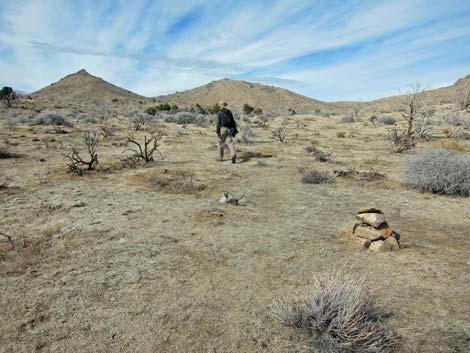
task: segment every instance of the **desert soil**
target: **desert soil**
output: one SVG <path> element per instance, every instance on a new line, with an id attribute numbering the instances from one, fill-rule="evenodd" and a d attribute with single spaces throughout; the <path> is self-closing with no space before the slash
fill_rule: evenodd
<path id="1" fill-rule="evenodd" d="M 95 130 L 95 125 L 77 123 L 64 135 L 47 133 L 48 127 L 21 125 L 11 129 L 0 128 L 0 140 L 9 142 L 9 148 L 18 158 L 0 160 L 1 177 L 11 179 L 9 186 L 0 190 L 0 231 L 13 236 L 14 247 L 3 237 L 0 241 L 0 352 L 307 352 L 308 337 L 273 320 L 268 313 L 273 300 L 291 298 L 315 283 L 315 277 L 326 272 L 342 270 L 364 276 L 378 303 L 389 314 L 385 321 L 401 336 L 400 352 L 466 352 L 470 344 L 470 199 L 421 193 L 409 188 L 400 181 L 400 170 L 407 156 L 388 153 L 384 139 L 386 127 L 373 125 L 364 118 L 351 124 L 341 123 L 339 116 L 323 117 L 310 115 L 289 117 L 289 134 L 285 144 L 270 140 L 272 130 L 281 123 L 281 118 L 272 119 L 266 127 L 254 128 L 257 136 L 251 145 L 239 145 L 239 163 L 217 162 L 213 127 L 181 126 L 165 123 L 158 126 L 164 135 L 156 162 L 134 168 L 120 168 L 120 162 L 128 127 L 124 117 L 112 120 L 118 132 L 100 145 L 98 170 L 80 177 L 66 174 L 63 154 L 75 145 L 84 153 L 80 139 L 84 131 Z M 338 238 L 341 229 L 352 221 L 357 211 L 365 207 L 376 207 L 383 211 L 392 227 L 402 235 L 403 250 L 387 253 L 373 253 L 358 248 Z M 333 183 L 317 185 L 301 184 L 297 167 L 304 164 L 327 170 L 342 169 L 375 170 L 386 175 L 385 179 L 365 180 L 337 177 Z M 313 141 L 321 149 L 331 154 L 331 162 L 318 163 L 303 149 Z M 239 206 L 221 205 L 217 202 L 224 191 L 244 196 Z M 420 143 L 419 148 L 430 147 L 440 141 Z M 263 154 L 262 158 L 249 158 L 248 151 Z M 337 131 L 345 131 L 349 137 L 337 138 Z M 301 120 L 307 127 L 296 127 L 296 120 Z M 183 184 L 172 185 L 183 174 Z M 459 144 L 468 150 L 469 140 Z M 135 133 L 140 139 L 146 131 Z"/>

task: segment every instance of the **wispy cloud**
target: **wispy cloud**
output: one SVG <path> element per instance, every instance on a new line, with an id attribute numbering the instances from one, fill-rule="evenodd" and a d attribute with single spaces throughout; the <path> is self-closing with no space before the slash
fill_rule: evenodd
<path id="1" fill-rule="evenodd" d="M 410 83 L 419 80 L 431 87 L 448 83 L 470 72 L 470 43 L 470 3 L 465 0 L 449 0 L 444 3 L 421 0 L 346 1 L 296 0 L 260 1 L 184 0 L 173 2 L 138 0 L 131 2 L 106 0 L 96 1 L 26 0 L 20 3 L 12 1 L 0 2 L 0 80 L 23 90 L 35 90 L 70 73 L 83 68 L 114 83 L 145 95 L 157 95 L 190 88 L 219 78 L 228 77 L 277 85 L 323 100 L 370 99 L 396 93 Z"/>

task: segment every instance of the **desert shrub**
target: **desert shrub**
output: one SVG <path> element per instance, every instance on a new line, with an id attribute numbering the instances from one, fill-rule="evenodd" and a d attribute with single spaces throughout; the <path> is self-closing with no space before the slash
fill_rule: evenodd
<path id="1" fill-rule="evenodd" d="M 143 141 L 139 141 L 134 137 L 133 133 L 129 133 L 127 139 L 127 144 L 136 147 L 131 147 L 127 149 L 123 152 L 131 152 L 135 159 L 141 159 L 147 163 L 154 161 L 153 153 L 158 150 L 159 146 L 160 146 L 158 142 L 161 136 L 157 134 L 152 135 L 148 138 L 146 134 Z"/>
<path id="2" fill-rule="evenodd" d="M 396 119 L 394 117 L 390 116 L 382 116 L 378 118 L 377 117 L 377 121 L 381 124 L 388 125 L 394 125 L 396 123 Z"/>
<path id="3" fill-rule="evenodd" d="M 256 136 L 254 131 L 253 130 L 250 126 L 241 126 L 240 129 L 239 133 L 237 137 L 238 142 L 239 142 L 243 144 L 250 144 Z"/>
<path id="4" fill-rule="evenodd" d="M 398 345 L 398 336 L 384 324 L 382 318 L 383 314 L 375 305 L 369 291 L 366 287 L 362 278 L 357 278 L 352 275 L 335 272 L 324 275 L 317 279 L 317 284 L 309 295 L 296 300 L 274 302 L 271 306 L 271 316 L 285 325 L 304 330 L 313 336 L 310 343 L 311 350 L 316 352 L 373 353 L 383 353 L 392 352 Z"/>
<path id="5" fill-rule="evenodd" d="M 341 122 L 346 123 L 351 123 L 355 122 L 355 120 L 353 116 L 345 116 L 341 118 Z"/>
<path id="6" fill-rule="evenodd" d="M 210 107 L 207 109 L 210 114 L 214 114 L 218 113 L 221 109 L 219 105 L 220 104 L 215 104 L 214 106 Z"/>
<path id="7" fill-rule="evenodd" d="M 313 146 L 307 146 L 305 149 L 306 152 L 311 153 L 312 153 L 315 159 L 315 161 L 322 162 L 326 162 L 329 160 L 330 154 L 327 153 L 312 145 Z"/>
<path id="8" fill-rule="evenodd" d="M 16 156 L 8 150 L 6 146 L 0 146 L 0 159 L 4 159 L 13 158 Z"/>
<path id="9" fill-rule="evenodd" d="M 85 123 L 95 124 L 98 122 L 95 115 L 93 114 L 92 114 L 81 113 L 76 116 L 77 120 L 81 121 Z"/>
<path id="10" fill-rule="evenodd" d="M 315 169 L 310 167 L 299 167 L 298 169 L 302 176 L 301 179 L 302 183 L 311 184 L 320 184 L 333 182 L 334 178 L 333 174 L 328 171 L 324 171 Z"/>
<path id="11" fill-rule="evenodd" d="M 416 143 L 414 137 L 408 134 L 407 130 L 403 129 L 396 128 L 388 129 L 388 134 L 385 141 L 388 141 L 391 152 L 398 153 L 402 153 L 407 151 L 415 147 Z"/>
<path id="12" fill-rule="evenodd" d="M 147 114 L 151 115 L 155 115 L 157 111 L 157 108 L 154 106 L 152 106 L 147 108 L 143 111 Z"/>
<path id="13" fill-rule="evenodd" d="M 336 133 L 336 136 L 339 138 L 345 138 L 346 136 L 346 132 L 342 131 L 340 131 Z"/>
<path id="14" fill-rule="evenodd" d="M 164 119 L 164 121 L 169 123 L 184 124 L 194 124 L 197 122 L 197 118 L 195 114 L 188 112 L 177 112 L 176 114 L 172 115 L 167 115 Z"/>
<path id="15" fill-rule="evenodd" d="M 278 128 L 273 131 L 271 137 L 272 139 L 281 143 L 284 143 L 287 135 L 287 127 L 285 126 L 283 126 Z"/>
<path id="16" fill-rule="evenodd" d="M 455 127 L 470 128 L 470 118 L 465 118 L 463 115 L 456 112 L 452 112 L 448 114 L 443 118 L 444 123 Z"/>
<path id="17" fill-rule="evenodd" d="M 97 152 L 100 142 L 98 133 L 90 133 L 88 132 L 83 135 L 83 141 L 87 149 L 88 156 L 89 156 L 88 160 L 84 160 L 80 155 L 79 151 L 75 148 L 68 154 L 64 155 L 64 159 L 67 161 L 66 168 L 67 172 L 72 174 L 81 175 L 83 174 L 83 169 L 81 168 L 86 166 L 87 171 L 95 170 L 95 169 L 99 162 Z"/>
<path id="18" fill-rule="evenodd" d="M 53 111 L 51 111 L 45 110 L 36 115 L 32 120 L 32 124 L 35 125 L 51 125 L 68 126 L 72 126 L 71 122 L 63 116 L 60 114 Z"/>
<path id="19" fill-rule="evenodd" d="M 145 113 L 149 115 L 154 115 L 158 112 L 161 111 L 170 111 L 172 108 L 173 107 L 169 105 L 171 104 L 165 103 L 161 103 L 159 104 L 154 106 L 148 107 L 144 110 Z"/>
<path id="20" fill-rule="evenodd" d="M 206 119 L 208 118 L 203 114 L 200 114 L 200 113 L 196 115 L 196 121 L 195 123 L 197 126 L 204 127 L 208 126 L 210 122 L 210 119 Z"/>
<path id="21" fill-rule="evenodd" d="M 255 113 L 253 114 L 259 115 L 263 113 L 263 112 L 262 108 L 255 108 L 253 112 Z"/>
<path id="22" fill-rule="evenodd" d="M 470 156 L 459 152 L 441 148 L 429 149 L 412 156 L 409 156 L 402 174 L 404 181 L 413 188 L 423 191 L 440 194 L 451 195 L 470 196 Z"/>
<path id="23" fill-rule="evenodd" d="M 250 105 L 246 103 L 243 106 L 243 112 L 246 114 L 251 114 L 255 108 Z"/>

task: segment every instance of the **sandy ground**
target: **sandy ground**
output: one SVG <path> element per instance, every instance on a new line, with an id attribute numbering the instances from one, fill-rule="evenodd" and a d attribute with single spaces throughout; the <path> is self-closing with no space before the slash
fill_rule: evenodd
<path id="1" fill-rule="evenodd" d="M 19 158 L 0 160 L 0 177 L 12 179 L 9 187 L 0 190 L 0 231 L 10 234 L 15 242 L 14 248 L 4 238 L 0 239 L 0 352 L 306 352 L 307 336 L 281 325 L 269 316 L 269 305 L 274 299 L 290 297 L 314 283 L 315 276 L 330 271 L 343 270 L 363 275 L 375 294 L 378 304 L 391 314 L 385 321 L 402 337 L 399 352 L 466 352 L 470 344 L 470 199 L 419 193 L 402 184 L 398 175 L 406 156 L 389 154 L 384 141 L 386 128 L 363 121 L 350 124 L 340 123 L 340 117 L 299 116 L 290 118 L 288 142 L 281 144 L 270 140 L 271 131 L 282 120 L 270 121 L 268 128 L 254 128 L 257 135 L 252 145 L 238 145 L 242 157 L 248 150 L 272 156 L 268 158 L 241 159 L 237 165 L 217 162 L 212 128 L 166 124 L 160 127 L 166 135 L 156 162 L 135 168 L 118 169 L 127 127 L 115 120 L 119 132 L 101 145 L 99 170 L 80 177 L 66 175 L 62 153 L 78 142 L 83 131 L 96 129 L 94 125 L 77 124 L 67 135 L 49 135 L 46 127 L 20 126 L 11 130 L 2 127 L 0 137 Z M 402 236 L 403 250 L 391 253 L 370 253 L 338 239 L 341 228 L 353 220 L 358 209 L 372 206 L 382 209 L 389 222 Z M 312 185 L 301 184 L 297 166 L 307 164 L 328 170 L 339 169 L 375 170 L 387 174 L 384 180 L 366 181 L 340 177 L 332 184 Z M 193 190 L 164 189 L 155 182 L 156 178 L 179 172 L 191 173 Z M 332 162 L 318 163 L 304 149 L 312 139 L 320 149 L 331 153 Z M 239 206 L 220 206 L 218 200 L 224 191 L 244 196 Z M 354 132 L 350 138 L 337 138 L 337 131 Z M 48 170 L 47 182 L 41 184 L 38 174 L 44 176 Z M 305 123 L 305 128 L 296 128 L 297 118 Z M 420 148 L 440 142 L 421 143 Z M 465 148 L 470 147 L 468 141 L 459 142 Z M 186 133 L 176 137 L 176 130 Z"/>

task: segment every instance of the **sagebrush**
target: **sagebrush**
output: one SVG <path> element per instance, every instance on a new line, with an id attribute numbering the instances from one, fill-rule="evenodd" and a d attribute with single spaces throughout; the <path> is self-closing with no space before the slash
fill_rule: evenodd
<path id="1" fill-rule="evenodd" d="M 451 195 L 470 196 L 470 155 L 443 148 L 434 148 L 422 151 L 415 155 L 409 156 L 402 173 L 402 177 L 407 184 L 413 188 L 423 191 L 440 194 Z"/>
<path id="2" fill-rule="evenodd" d="M 294 300 L 278 300 L 271 307 L 271 316 L 283 324 L 307 331 L 312 335 L 310 347 L 313 352 L 338 352 L 351 353 L 355 352 L 368 353 L 384 353 L 391 352 L 398 346 L 398 338 L 394 332 L 384 324 L 381 318 L 383 315 L 375 305 L 369 292 L 362 278 L 357 278 L 352 275 L 337 272 L 324 275 L 317 279 L 317 284 L 307 296 Z"/>

